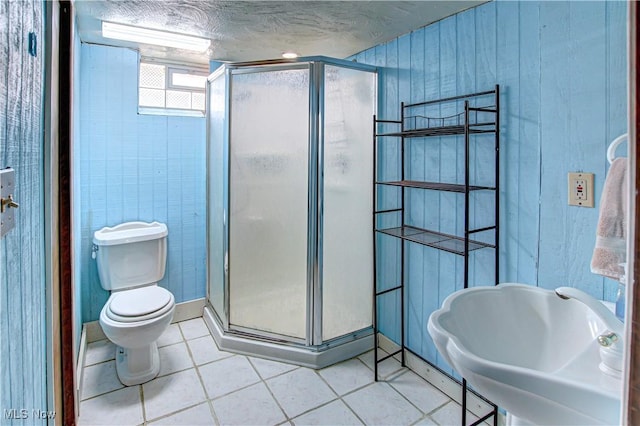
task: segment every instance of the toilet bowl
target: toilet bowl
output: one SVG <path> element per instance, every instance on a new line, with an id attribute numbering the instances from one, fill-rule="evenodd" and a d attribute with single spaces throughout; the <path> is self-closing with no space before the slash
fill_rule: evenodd
<path id="1" fill-rule="evenodd" d="M 164 276 L 166 261 L 166 238 L 168 233 L 166 225 L 160 223 L 128 222 L 112 227 L 105 227 L 94 233 L 94 256 L 97 260 L 101 286 L 112 293 L 100 313 L 100 324 L 107 338 L 116 345 L 116 371 L 119 379 L 126 387 L 144 383 L 156 377 L 160 369 L 159 355 L 156 342 L 172 321 L 175 308 L 175 300 L 172 293 L 156 284 Z"/>

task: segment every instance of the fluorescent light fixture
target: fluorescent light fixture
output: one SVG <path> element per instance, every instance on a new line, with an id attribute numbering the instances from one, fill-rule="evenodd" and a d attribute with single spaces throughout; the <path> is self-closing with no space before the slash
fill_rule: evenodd
<path id="1" fill-rule="evenodd" d="M 210 40 L 198 37 L 149 29 L 102 21 L 102 33 L 103 37 L 127 41 L 157 45 L 200 52 L 206 51 L 210 45 Z"/>
<path id="2" fill-rule="evenodd" d="M 294 52 L 284 52 L 282 55 L 283 58 L 290 59 L 294 59 L 298 57 L 298 54 Z"/>

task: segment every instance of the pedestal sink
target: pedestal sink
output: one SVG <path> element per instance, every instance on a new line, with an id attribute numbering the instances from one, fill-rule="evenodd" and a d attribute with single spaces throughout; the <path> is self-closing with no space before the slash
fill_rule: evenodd
<path id="1" fill-rule="evenodd" d="M 479 287 L 462 290 L 450 295 L 429 318 L 428 329 L 440 354 L 472 387 L 507 411 L 508 421 L 515 424 L 558 425 L 619 424 L 620 399 L 622 389 L 621 380 L 604 373 L 599 367 L 601 361 L 598 337 L 609 331 L 604 320 L 584 303 L 577 300 L 560 298 L 555 292 L 527 285 L 510 283 L 492 287 Z"/>

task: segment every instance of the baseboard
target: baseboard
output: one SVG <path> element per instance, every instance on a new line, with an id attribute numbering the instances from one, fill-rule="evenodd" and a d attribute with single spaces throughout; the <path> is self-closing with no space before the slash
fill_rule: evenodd
<path id="1" fill-rule="evenodd" d="M 86 340 L 87 344 L 97 341 L 107 339 L 98 321 L 93 321 L 89 322 L 83 324 L 83 330 L 86 330 Z"/>
<path id="2" fill-rule="evenodd" d="M 83 325 L 81 333 L 80 345 L 77 359 L 76 372 L 76 395 L 76 400 L 78 407 L 81 400 L 83 380 L 84 367 L 86 354 L 87 344 L 87 327 Z"/>
<path id="3" fill-rule="evenodd" d="M 450 398 L 460 404 L 462 404 L 462 388 L 460 384 L 450 377 L 409 351 L 405 350 L 405 362 L 407 367 L 444 393 Z M 471 392 L 467 392 L 467 409 L 476 416 L 482 417 L 491 411 L 493 407 Z M 382 334 L 378 334 L 378 344 L 380 348 L 389 353 L 399 350 L 400 346 Z M 506 416 L 500 412 L 498 414 L 498 425 L 506 425 Z"/>
<path id="4" fill-rule="evenodd" d="M 314 351 L 307 348 L 298 347 L 236 336 L 232 334 L 225 334 L 214 316 L 213 309 L 208 305 L 204 310 L 203 318 L 214 340 L 220 349 L 235 353 L 260 357 L 276 361 L 293 364 L 315 369 L 319 369 L 338 362 L 355 357 L 372 349 L 374 345 L 373 334 L 363 335 L 335 346 L 326 348 L 321 351 Z"/>
<path id="5" fill-rule="evenodd" d="M 205 297 L 193 300 L 176 304 L 174 315 L 172 323 L 179 322 L 202 317 L 204 308 L 206 301 Z M 83 328 L 83 333 L 86 329 L 86 344 L 101 340 L 106 339 L 98 320 L 84 323 Z M 84 363 L 79 364 L 84 366 Z"/>
<path id="6" fill-rule="evenodd" d="M 204 308 L 206 304 L 206 300 L 207 299 L 203 298 L 193 300 L 176 304 L 176 308 L 172 322 L 172 323 L 179 322 L 202 317 Z"/>

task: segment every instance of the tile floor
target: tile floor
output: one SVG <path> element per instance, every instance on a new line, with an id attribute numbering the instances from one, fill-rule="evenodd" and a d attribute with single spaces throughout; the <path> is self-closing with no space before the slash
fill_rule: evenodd
<path id="1" fill-rule="evenodd" d="M 201 317 L 171 325 L 159 340 L 161 371 L 156 379 L 139 386 L 125 387 L 116 378 L 113 344 L 106 340 L 89 343 L 85 359 L 83 393 L 81 398 L 79 425 L 351 425 L 460 425 L 460 406 L 393 358 L 388 359 L 379 366 L 384 381 L 374 382 L 372 368 L 373 352 L 318 370 L 220 351 Z"/>

